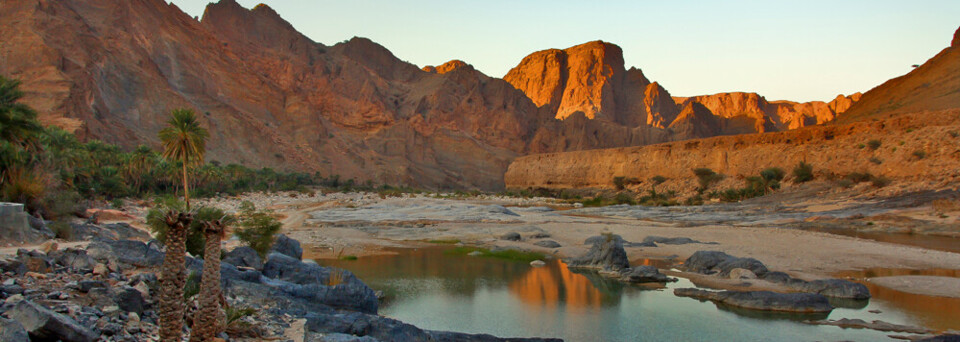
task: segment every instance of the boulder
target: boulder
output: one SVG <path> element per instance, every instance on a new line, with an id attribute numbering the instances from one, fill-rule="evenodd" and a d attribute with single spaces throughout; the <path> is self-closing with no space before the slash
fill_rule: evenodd
<path id="1" fill-rule="evenodd" d="M 29 335 L 22 325 L 17 321 L 0 317 L 0 341 L 9 342 L 30 342 Z"/>
<path id="2" fill-rule="evenodd" d="M 960 342 L 960 334 L 943 334 L 945 335 L 940 335 L 922 339 L 916 341 L 920 342 Z M 960 39 L 955 39 L 955 41 L 960 41 Z M 957 45 L 959 44 L 954 44 Z"/>
<path id="3" fill-rule="evenodd" d="M 111 289 L 110 293 L 111 293 L 113 300 L 120 309 L 126 312 L 133 313 L 140 315 L 142 314 L 146 305 L 143 295 L 140 291 L 130 286 L 122 286 L 122 287 Z"/>
<path id="4" fill-rule="evenodd" d="M 602 271 L 617 272 L 630 268 L 626 253 L 622 245 L 623 240 L 616 235 L 606 235 L 603 239 L 595 240 L 590 250 L 584 255 L 579 257 L 564 259 L 564 261 L 570 268 L 586 268 L 597 269 Z"/>
<path id="5" fill-rule="evenodd" d="M 250 267 L 259 270 L 263 270 L 263 261 L 255 250 L 247 246 L 241 246 L 234 249 L 227 253 L 222 260 L 222 262 L 231 264 L 240 267 Z"/>
<path id="6" fill-rule="evenodd" d="M 730 271 L 728 275 L 730 279 L 757 279 L 757 275 L 751 271 L 747 269 L 739 268 L 735 268 Z"/>
<path id="7" fill-rule="evenodd" d="M 552 342 L 563 341 L 558 339 L 524 338 L 500 338 L 486 334 L 470 334 L 453 332 L 424 330 L 412 325 L 393 319 L 375 315 L 352 312 L 343 312 L 334 314 L 321 314 L 311 313 L 307 315 L 307 321 L 305 328 L 310 332 L 319 332 L 324 333 L 328 336 L 332 334 L 343 334 L 352 336 L 372 338 L 378 341 L 415 341 L 458 342 L 499 342 L 503 341 L 524 342 Z"/>
<path id="8" fill-rule="evenodd" d="M 269 278 L 278 279 L 298 284 L 310 284 L 317 283 L 329 277 L 329 269 L 315 264 L 304 263 L 299 260 L 285 254 L 277 253 L 272 253 L 268 256 L 263 268 L 263 275 Z"/>
<path id="9" fill-rule="evenodd" d="M 824 279 L 806 282 L 802 282 L 790 285 L 795 289 L 805 292 L 817 293 L 825 296 L 838 298 L 857 299 L 857 300 L 868 299 L 871 297 L 869 290 L 865 285 L 841 279 Z"/>
<path id="10" fill-rule="evenodd" d="M 48 254 L 58 264 L 72 270 L 82 270 L 91 271 L 96 264 L 96 260 L 87 254 L 86 250 L 74 248 L 67 248 L 67 249 L 55 251 Z"/>
<path id="11" fill-rule="evenodd" d="M 562 246 L 557 242 L 552 240 L 541 240 L 543 241 L 538 241 L 533 244 L 540 247 L 549 248 L 558 248 Z"/>
<path id="12" fill-rule="evenodd" d="M 721 276 L 727 277 L 731 270 L 738 268 L 749 270 L 758 276 L 762 276 L 769 271 L 762 262 L 752 258 L 738 258 L 719 251 L 697 251 L 684 262 L 684 266 L 688 271 L 705 274 L 711 274 L 719 272 Z"/>
<path id="13" fill-rule="evenodd" d="M 531 261 L 530 264 L 533 267 L 542 267 L 546 265 L 546 264 L 544 261 L 540 260 L 533 260 L 535 261 Z"/>
<path id="14" fill-rule="evenodd" d="M 761 278 L 767 281 L 780 284 L 787 284 L 790 280 L 794 279 L 787 274 L 783 272 L 779 272 L 773 271 L 775 272 L 768 272 Z"/>
<path id="15" fill-rule="evenodd" d="M 297 259 L 298 260 L 302 260 L 302 254 L 303 252 L 299 241 L 290 238 L 283 234 L 278 234 L 272 247 L 271 252 L 274 252 L 286 255 Z"/>
<path id="16" fill-rule="evenodd" d="M 644 265 L 631 268 L 622 272 L 622 280 L 633 283 L 670 282 L 674 282 L 678 280 L 675 278 L 671 278 L 659 272 L 657 268 L 653 266 Z"/>
<path id="17" fill-rule="evenodd" d="M 520 234 L 516 232 L 509 232 L 500 236 L 501 241 L 502 240 L 511 241 L 521 241 L 522 238 Z"/>
<path id="18" fill-rule="evenodd" d="M 691 288 L 674 289 L 674 294 L 678 296 L 695 298 L 703 300 L 708 300 L 718 303 L 741 308 L 754 310 L 805 313 L 821 313 L 830 312 L 833 308 L 825 296 L 812 293 L 779 293 L 767 291 L 710 291 Z"/>
<path id="19" fill-rule="evenodd" d="M 55 233 L 51 230 L 49 228 L 44 220 L 40 218 L 31 215 L 27 215 L 29 227 L 39 233 L 42 238 L 51 239 L 55 237 Z"/>
<path id="20" fill-rule="evenodd" d="M 716 267 L 720 272 L 720 276 L 729 276 L 730 272 L 735 269 L 743 269 L 748 270 L 758 276 L 762 276 L 768 272 L 768 270 L 764 264 L 758 260 L 753 258 L 741 258 L 733 257 L 720 263 Z"/>
<path id="21" fill-rule="evenodd" d="M 378 309 L 379 302 L 375 292 L 365 284 L 355 278 L 352 274 L 344 275 L 344 282 L 331 286 L 319 283 L 303 285 L 299 284 L 280 284 L 279 289 L 286 294 L 293 297 L 328 306 L 334 308 L 354 311 L 371 314 L 376 314 Z"/>
<path id="22" fill-rule="evenodd" d="M 87 280 L 83 280 L 78 283 L 78 291 L 82 293 L 86 293 L 90 292 L 93 288 L 107 288 L 108 284 L 103 281 Z"/>
<path id="23" fill-rule="evenodd" d="M 46 341 L 47 340 L 61 340 L 65 342 L 90 342 L 95 341 L 99 338 L 95 333 L 88 328 L 79 324 L 68 316 L 55 312 L 29 301 L 23 300 L 16 304 L 5 313 L 8 317 L 19 322 L 28 333 L 32 340 Z"/>

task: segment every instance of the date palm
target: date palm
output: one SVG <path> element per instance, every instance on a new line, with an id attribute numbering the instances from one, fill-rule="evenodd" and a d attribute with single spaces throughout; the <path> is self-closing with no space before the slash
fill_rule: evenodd
<path id="1" fill-rule="evenodd" d="M 42 126 L 36 121 L 37 115 L 33 109 L 19 101 L 23 96 L 23 92 L 18 89 L 21 82 L 0 76 L 0 140 L 4 140 L 16 144 L 25 145 L 43 130 Z"/>
<path id="2" fill-rule="evenodd" d="M 167 126 L 158 133 L 164 149 L 162 156 L 170 162 L 180 161 L 182 168 L 184 195 L 187 210 L 190 210 L 189 190 L 187 168 L 188 166 L 202 163 L 205 155 L 206 140 L 209 135 L 208 131 L 200 125 L 194 112 L 188 109 L 176 109 L 171 112 L 171 116 Z"/>
<path id="3" fill-rule="evenodd" d="M 170 209 L 164 215 L 162 223 L 168 227 L 165 243 L 167 248 L 161 269 L 159 301 L 160 306 L 158 311 L 159 319 L 159 336 L 161 341 L 181 341 L 184 313 L 183 291 L 186 279 L 185 256 L 185 243 L 186 231 L 191 225 L 193 219 L 192 214 Z"/>
<path id="4" fill-rule="evenodd" d="M 202 222 L 205 239 L 204 261 L 201 285 L 199 295 L 200 306 L 195 316 L 189 342 L 207 342 L 212 341 L 222 328 L 221 323 L 224 319 L 223 309 L 220 302 L 222 295 L 221 287 L 220 266 L 221 242 L 224 235 L 224 230 L 231 218 L 224 215 L 222 219 L 212 220 L 206 220 Z M 222 210 L 216 212 L 222 214 Z"/>

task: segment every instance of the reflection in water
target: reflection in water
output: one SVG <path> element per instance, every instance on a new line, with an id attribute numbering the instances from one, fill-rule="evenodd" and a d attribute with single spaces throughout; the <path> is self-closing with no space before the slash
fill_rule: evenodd
<path id="1" fill-rule="evenodd" d="M 836 327 L 806 325 L 797 320 L 813 318 L 787 314 L 781 315 L 722 307 L 672 295 L 672 288 L 695 286 L 688 280 L 651 287 L 634 286 L 607 279 L 594 272 L 572 271 L 559 261 L 550 260 L 545 267 L 535 268 L 525 263 L 478 257 L 445 255 L 442 248 L 427 248 L 416 250 L 402 250 L 400 255 L 362 257 L 355 261 L 317 260 L 320 264 L 348 269 L 373 288 L 385 292 L 392 300 L 381 304 L 380 314 L 428 329 L 457 331 L 519 337 L 557 337 L 570 341 L 737 340 L 759 341 L 842 340 L 870 341 L 886 339 L 885 333 L 865 330 L 847 330 Z M 877 315 L 866 312 L 875 308 L 872 303 L 869 307 L 836 309 L 828 318 L 882 319 L 896 323 L 911 323 L 911 319 L 892 308 L 882 307 L 884 314 Z"/>
<path id="2" fill-rule="evenodd" d="M 881 301 L 906 312 L 912 315 L 923 325 L 936 330 L 960 329 L 960 298 L 954 298 L 923 295 L 904 292 L 877 285 L 865 280 L 870 278 L 896 276 L 934 276 L 960 278 L 960 270 L 944 269 L 932 269 L 918 270 L 891 268 L 872 268 L 868 269 L 836 272 L 833 276 L 845 278 L 852 278 L 868 287 L 874 301 Z"/>
<path id="3" fill-rule="evenodd" d="M 872 240 L 889 243 L 904 245 L 915 246 L 923 248 L 958 253 L 960 253 L 960 238 L 919 234 L 892 233 L 878 232 L 864 232 L 853 229 L 841 228 L 813 227 L 804 229 L 807 230 L 821 232 Z"/>

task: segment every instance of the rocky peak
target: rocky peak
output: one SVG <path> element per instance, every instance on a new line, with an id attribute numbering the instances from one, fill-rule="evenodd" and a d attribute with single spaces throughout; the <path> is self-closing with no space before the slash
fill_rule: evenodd
<path id="1" fill-rule="evenodd" d="M 956 47 L 960 46 L 960 28 L 958 28 L 954 35 L 953 39 L 951 43 L 951 47 Z"/>
<path id="2" fill-rule="evenodd" d="M 316 52 L 319 45 L 300 33 L 288 22 L 267 5 L 261 4 L 249 10 L 241 6 L 234 0 L 222 0 L 216 3 L 211 3 L 206 7 L 201 22 L 203 26 L 227 43 L 255 49 L 271 49 L 281 53 L 286 53 L 306 57 Z"/>
<path id="3" fill-rule="evenodd" d="M 474 70 L 473 66 L 463 61 L 455 59 L 447 62 L 441 65 L 435 67 L 431 66 L 425 66 L 422 70 L 433 73 L 443 74 L 462 68 L 469 68 L 470 70 Z"/>
<path id="4" fill-rule="evenodd" d="M 694 138 L 714 136 L 720 134 L 720 129 L 718 121 L 714 114 L 704 105 L 696 101 L 687 101 L 683 109 L 673 122 L 668 126 L 675 134 L 684 138 Z"/>
<path id="5" fill-rule="evenodd" d="M 662 128 L 666 128 L 669 124 L 675 120 L 679 113 L 679 109 L 666 89 L 661 86 L 658 82 L 654 82 L 647 85 L 644 91 L 644 104 L 647 115 L 646 124 L 653 127 Z"/>

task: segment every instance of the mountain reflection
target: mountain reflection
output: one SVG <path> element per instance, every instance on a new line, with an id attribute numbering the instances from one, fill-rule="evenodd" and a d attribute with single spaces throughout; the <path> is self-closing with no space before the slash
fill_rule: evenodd
<path id="1" fill-rule="evenodd" d="M 511 293 L 525 303 L 552 309 L 562 304 L 569 308 L 596 308 L 602 305 L 612 305 L 620 301 L 620 289 L 613 289 L 613 291 L 601 291 L 591 280 L 587 275 L 575 273 L 569 270 L 565 264 L 558 262 L 554 262 L 545 267 L 529 269 L 523 276 L 510 282 L 509 287 Z M 599 281 L 605 281 L 598 278 Z"/>

